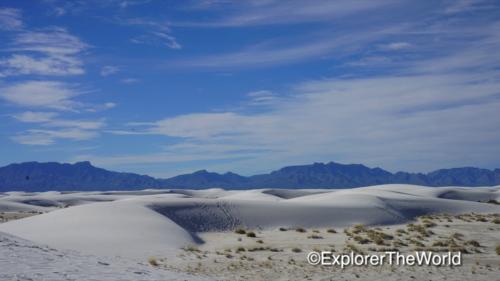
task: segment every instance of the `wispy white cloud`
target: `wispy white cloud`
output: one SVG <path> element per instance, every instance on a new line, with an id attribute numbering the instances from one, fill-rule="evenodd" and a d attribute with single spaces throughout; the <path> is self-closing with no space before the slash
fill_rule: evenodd
<path id="1" fill-rule="evenodd" d="M 311 22 L 333 21 L 339 18 L 362 12 L 372 11 L 378 9 L 383 9 L 392 4 L 397 4 L 401 1 L 392 1 L 388 0 L 378 1 L 352 1 L 344 0 L 336 1 L 320 0 L 306 1 L 294 0 L 284 3 L 280 1 L 261 1 L 205 1 L 189 7 L 193 9 L 213 11 L 217 12 L 224 8 L 225 13 L 215 19 L 208 21 L 190 22 L 174 21 L 172 25 L 181 26 L 212 27 L 234 27 L 264 25 L 277 24 L 287 24 Z"/>
<path id="2" fill-rule="evenodd" d="M 386 44 L 379 46 L 384 50 L 401 50 L 406 49 L 412 47 L 412 44 L 411 44 L 407 42 L 394 42 Z"/>
<path id="3" fill-rule="evenodd" d="M 449 14 L 457 14 L 467 12 L 471 12 L 481 10 L 491 9 L 495 7 L 494 2 L 496 1 L 486 0 L 456 0 L 454 1 L 450 1 L 450 5 L 446 6 L 444 13 Z"/>
<path id="4" fill-rule="evenodd" d="M 121 79 L 120 82 L 126 84 L 131 84 L 140 82 L 140 79 L 134 78 L 123 78 L 125 79 Z"/>
<path id="5" fill-rule="evenodd" d="M 19 114 L 13 115 L 15 116 L 13 117 L 19 121 L 29 123 L 42 123 L 50 121 L 59 114 L 55 112 L 39 112 L 27 111 Z"/>
<path id="6" fill-rule="evenodd" d="M 302 62 L 309 59 L 325 57 L 332 54 L 339 57 L 350 53 L 373 41 L 385 36 L 392 35 L 401 30 L 397 27 L 381 27 L 374 29 L 368 29 L 355 33 L 345 33 L 323 34 L 314 38 L 302 38 L 297 42 L 280 42 L 280 45 L 275 42 L 266 42 L 248 47 L 242 50 L 188 59 L 180 60 L 176 62 L 169 62 L 169 65 L 174 67 L 217 68 L 260 67 L 298 62 Z"/>
<path id="7" fill-rule="evenodd" d="M 78 141 L 91 139 L 97 137 L 99 134 L 95 131 L 85 130 L 77 128 L 64 128 L 66 129 L 52 130 L 48 130 L 32 129 L 17 135 L 13 136 L 11 139 L 16 142 L 21 144 L 30 145 L 51 145 L 55 143 L 57 139 L 63 139 L 76 140 Z"/>
<path id="8" fill-rule="evenodd" d="M 9 102 L 18 106 L 38 108 L 48 108 L 60 110 L 73 110 L 82 104 L 72 99 L 81 93 L 79 91 L 63 82 L 51 81 L 27 81 L 9 85 L 0 89 L 0 97 Z"/>
<path id="9" fill-rule="evenodd" d="M 104 77 L 117 73 L 120 69 L 119 67 L 115 66 L 107 65 L 109 66 L 103 66 L 100 71 L 100 75 Z"/>
<path id="10" fill-rule="evenodd" d="M 75 120 L 58 118 L 59 114 L 55 112 L 38 112 L 28 111 L 12 116 L 17 120 L 21 122 L 38 124 L 41 128 L 31 129 L 18 133 L 10 139 L 21 144 L 32 145 L 50 145 L 56 143 L 56 139 L 86 140 L 94 138 L 99 135 L 99 129 L 103 128 L 106 124 L 104 119 L 94 120 Z"/>
<path id="11" fill-rule="evenodd" d="M 177 50 L 182 49 L 182 45 L 178 41 L 175 36 L 172 35 L 172 32 L 167 22 L 163 21 L 154 20 L 141 18 L 129 18 L 125 19 L 121 18 L 116 18 L 111 22 L 121 25 L 133 27 L 140 28 L 141 34 L 134 36 L 130 39 L 131 42 L 137 44 L 143 44 L 159 46 L 165 46 L 171 49 Z"/>
<path id="12" fill-rule="evenodd" d="M 0 29 L 7 30 L 17 30 L 22 28 L 23 26 L 21 11 L 17 9 L 11 8 L 0 8 Z"/>
<path id="13" fill-rule="evenodd" d="M 0 76 L 29 75 L 29 74 L 49 76 L 79 75 L 84 73 L 83 64 L 79 54 L 86 50 L 89 46 L 83 42 L 77 37 L 68 33 L 64 28 L 49 28 L 41 31 L 22 31 L 18 33 L 10 44 L 11 46 L 9 50 L 12 54 L 10 57 L 0 58 L 0 65 L 3 69 L 0 72 Z"/>
<path id="14" fill-rule="evenodd" d="M 47 57 L 37 58 L 26 55 L 13 55 L 0 61 L 0 66 L 4 67 L 4 69 L 0 74 L 0 76 L 27 75 L 33 74 L 34 75 L 54 76 L 75 75 L 83 74 L 84 72 L 81 61 L 71 57 Z"/>

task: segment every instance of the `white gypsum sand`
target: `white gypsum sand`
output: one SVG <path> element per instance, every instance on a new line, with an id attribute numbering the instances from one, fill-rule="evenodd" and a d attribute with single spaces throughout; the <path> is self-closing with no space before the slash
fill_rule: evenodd
<path id="1" fill-rule="evenodd" d="M 166 258 L 169 269 L 211 275 L 208 271 L 193 268 L 207 265 L 205 258 L 232 247 L 233 254 L 236 246 L 249 247 L 246 243 L 250 242 L 258 246 L 255 239 L 235 236 L 232 231 L 239 227 L 256 231 L 269 248 L 285 247 L 289 253 L 293 243 L 305 250 L 315 247 L 323 249 L 329 245 L 345 242 L 345 237 L 338 236 L 339 242 L 326 239 L 309 239 L 291 231 L 281 232 L 279 228 L 306 228 L 310 236 L 312 229 L 318 229 L 323 237 L 328 228 L 342 229 L 357 224 L 371 226 L 404 224 L 421 215 L 443 213 L 449 214 L 476 213 L 500 214 L 500 206 L 484 202 L 500 199 L 500 187 L 463 188 L 457 187 L 435 188 L 397 184 L 338 190 L 320 189 L 306 190 L 263 189 L 236 191 L 227 191 L 220 189 L 196 190 L 159 190 L 100 192 L 79 192 L 63 193 L 57 192 L 25 193 L 15 192 L 3 194 L 0 198 L 0 213 L 43 212 L 42 214 L 0 224 L 0 231 L 62 250 L 74 250 L 86 255 L 96 255 L 102 257 L 120 257 L 144 262 L 151 256 Z M 191 261 L 181 248 L 194 250 L 186 253 L 198 253 L 197 248 L 207 252 L 196 258 L 204 261 Z M 223 267 L 227 269 L 235 260 L 222 258 Z M 259 256 L 249 257 L 255 259 L 268 258 L 268 249 Z M 294 258 L 305 260 L 305 253 L 294 253 Z M 230 279 L 232 270 L 227 272 L 224 278 Z M 285 261 L 282 270 L 286 270 L 289 261 Z M 285 275 L 283 280 L 295 278 Z M 216 265 L 213 270 L 222 272 Z M 276 268 L 282 264 L 273 263 Z"/>

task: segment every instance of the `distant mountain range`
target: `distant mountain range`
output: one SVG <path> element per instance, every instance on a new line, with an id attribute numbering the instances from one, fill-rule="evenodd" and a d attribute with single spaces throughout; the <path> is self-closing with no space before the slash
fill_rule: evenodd
<path id="1" fill-rule="evenodd" d="M 127 190 L 151 188 L 185 188 L 196 189 L 217 187 L 229 189 L 268 188 L 348 188 L 382 184 L 399 183 L 432 186 L 489 186 L 500 185 L 500 169 L 491 170 L 469 167 L 437 170 L 426 174 L 402 172 L 392 173 L 380 168 L 370 168 L 360 164 L 316 163 L 309 165 L 289 166 L 270 173 L 246 177 L 230 172 L 223 174 L 214 173 L 203 170 L 166 179 L 159 179 L 144 175 L 129 173 L 114 172 L 92 166 L 90 162 L 80 162 L 73 164 L 27 162 L 18 164 L 12 164 L 0 168 L 0 191 L 42 191 L 55 190 L 64 191 L 77 190 L 81 191 L 108 190 Z"/>

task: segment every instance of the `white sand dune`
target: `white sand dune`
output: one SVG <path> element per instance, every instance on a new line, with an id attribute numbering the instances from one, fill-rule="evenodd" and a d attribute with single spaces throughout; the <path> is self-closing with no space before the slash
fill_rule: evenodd
<path id="1" fill-rule="evenodd" d="M 354 189 L 332 190 L 288 190 L 266 189 L 239 191 L 226 191 L 221 189 L 199 190 L 151 190 L 128 192 L 115 192 L 37 193 L 29 194 L 9 193 L 0 198 L 0 211 L 9 211 L 15 207 L 19 210 L 54 210 L 45 214 L 0 224 L 0 231 L 58 248 L 73 249 L 92 254 L 143 257 L 160 254 L 164 256 L 183 246 L 203 242 L 196 234 L 200 232 L 229 230 L 239 226 L 251 228 L 274 229 L 280 227 L 342 227 L 358 223 L 370 225 L 403 223 L 419 215 L 434 213 L 448 213 L 452 214 L 472 212 L 500 213 L 500 206 L 477 201 L 500 200 L 500 187 L 480 188 L 466 188 L 456 187 L 436 188 L 408 185 L 382 185 Z"/>
<path id="2" fill-rule="evenodd" d="M 191 281 L 212 280 L 208 278 L 204 278 L 155 268 L 144 262 L 139 263 L 131 260 L 114 257 L 99 257 L 91 255 L 86 255 L 73 251 L 58 250 L 47 246 L 38 244 L 13 236 L 0 232 L 0 280 L 49 280 L 53 281 L 82 280 L 89 280 L 112 281 L 121 280 L 166 281 L 187 280 Z"/>

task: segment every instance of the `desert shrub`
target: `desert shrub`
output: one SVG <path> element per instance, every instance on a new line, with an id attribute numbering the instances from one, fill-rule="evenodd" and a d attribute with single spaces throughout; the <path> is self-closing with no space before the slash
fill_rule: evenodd
<path id="1" fill-rule="evenodd" d="M 349 243 L 344 247 L 344 251 L 348 252 L 351 251 L 355 253 L 357 253 L 362 254 L 363 252 L 363 251 L 354 245 L 350 243 Z"/>
<path id="2" fill-rule="evenodd" d="M 452 234 L 451 237 L 458 240 L 461 240 L 464 236 L 463 234 L 456 232 Z"/>
<path id="3" fill-rule="evenodd" d="M 159 264 L 156 258 L 154 257 L 149 257 L 148 262 L 151 266 L 155 266 L 155 267 L 159 265 Z"/>
<path id="4" fill-rule="evenodd" d="M 308 231 L 307 230 L 301 227 L 297 227 L 299 228 L 296 228 L 296 231 L 300 233 L 304 233 Z"/>
<path id="5" fill-rule="evenodd" d="M 365 226 L 361 224 L 358 224 L 353 226 L 351 232 L 355 234 L 358 234 L 365 231 L 366 230 Z"/>
<path id="6" fill-rule="evenodd" d="M 495 251 L 497 255 L 500 255 L 500 244 L 497 244 L 495 248 Z"/>
<path id="7" fill-rule="evenodd" d="M 494 204 L 499 205 L 500 205 L 500 202 L 496 200 L 492 199 L 488 200 L 486 203 Z"/>
<path id="8" fill-rule="evenodd" d="M 246 232 L 246 230 L 241 228 L 239 228 L 235 230 L 235 233 L 240 234 L 245 234 Z"/>
<path id="9" fill-rule="evenodd" d="M 416 224 L 408 224 L 407 227 L 408 231 L 411 232 L 416 232 L 422 235 L 423 236 L 428 237 L 432 234 L 429 233 L 424 225 Z"/>
<path id="10" fill-rule="evenodd" d="M 287 228 L 281 227 L 278 229 L 281 231 L 287 231 Z"/>
<path id="11" fill-rule="evenodd" d="M 410 241 L 408 242 L 418 247 L 425 247 L 425 245 L 421 242 L 417 240 L 413 239 L 407 240 Z"/>
<path id="12" fill-rule="evenodd" d="M 240 246 L 240 248 L 239 246 L 236 250 L 237 253 L 241 252 L 245 252 L 247 250 L 245 248 Z"/>
<path id="13" fill-rule="evenodd" d="M 399 240 L 394 240 L 393 243 L 392 243 L 395 248 L 401 247 L 404 246 L 409 246 L 401 240 L 397 239 Z"/>
<path id="14" fill-rule="evenodd" d="M 368 239 L 358 235 L 356 235 L 355 237 L 354 235 L 354 240 L 360 244 L 367 244 L 371 242 L 372 241 Z"/>
<path id="15" fill-rule="evenodd" d="M 291 251 L 295 253 L 299 253 L 303 251 L 299 248 L 292 248 Z"/>
<path id="16" fill-rule="evenodd" d="M 250 248 L 246 251 L 253 252 L 258 251 L 262 251 L 269 250 L 269 247 L 252 247 L 254 248 Z"/>
<path id="17" fill-rule="evenodd" d="M 263 244 L 264 242 L 264 241 L 259 239 L 259 240 L 256 241 L 256 243 Z"/>
<path id="18" fill-rule="evenodd" d="M 487 222 L 488 221 L 485 217 L 481 216 L 477 216 L 479 217 L 476 217 L 476 221 L 481 222 Z"/>
<path id="19" fill-rule="evenodd" d="M 432 246 L 437 247 L 446 247 L 450 244 L 447 243 L 447 241 L 441 240 L 439 241 L 435 241 L 432 245 Z"/>
<path id="20" fill-rule="evenodd" d="M 310 239 L 322 239 L 324 238 L 320 235 L 314 234 L 310 235 L 307 237 Z"/>
<path id="21" fill-rule="evenodd" d="M 388 240 L 392 240 L 394 237 L 392 235 L 385 233 L 381 231 L 373 230 L 367 230 L 366 235 L 367 233 L 368 238 L 378 245 L 385 245 L 385 241 Z"/>
<path id="22" fill-rule="evenodd" d="M 498 218 L 496 218 L 491 221 L 491 222 L 495 224 L 500 224 L 500 219 Z"/>
<path id="23" fill-rule="evenodd" d="M 424 227 L 428 228 L 433 227 L 435 227 L 437 224 L 433 222 L 428 219 L 424 219 L 422 222 L 424 226 Z"/>
<path id="24" fill-rule="evenodd" d="M 479 247 L 481 246 L 479 242 L 475 240 L 469 240 L 467 241 L 463 244 L 468 245 L 475 247 Z"/>
<path id="25" fill-rule="evenodd" d="M 394 232 L 396 232 L 396 235 L 401 236 L 404 234 L 408 234 L 407 233 L 404 229 L 398 229 Z"/>
<path id="26" fill-rule="evenodd" d="M 246 235 L 247 237 L 254 238 L 256 237 L 256 234 L 255 233 L 250 231 L 251 232 L 247 232 Z"/>
<path id="27" fill-rule="evenodd" d="M 327 230 L 327 233 L 333 233 L 333 234 L 338 232 L 334 229 L 331 228 Z"/>

